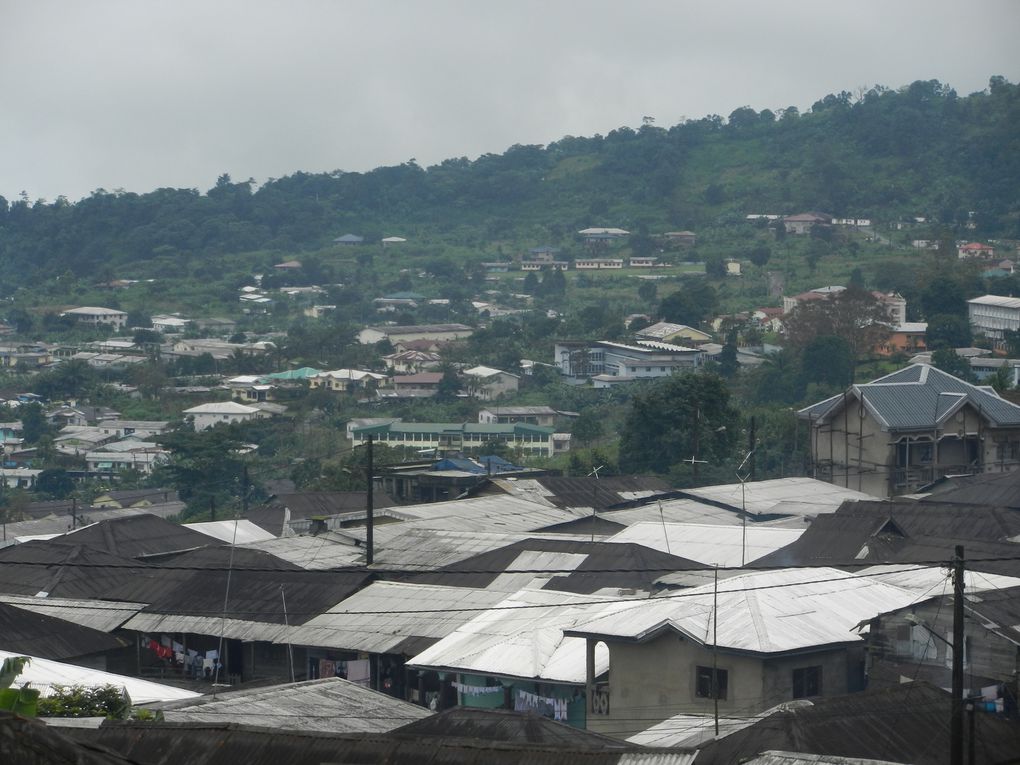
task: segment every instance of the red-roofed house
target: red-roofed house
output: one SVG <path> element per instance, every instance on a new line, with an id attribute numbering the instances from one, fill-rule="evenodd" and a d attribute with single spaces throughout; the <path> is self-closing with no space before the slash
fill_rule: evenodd
<path id="1" fill-rule="evenodd" d="M 958 256 L 960 259 L 969 258 L 993 258 L 995 255 L 995 250 L 992 246 L 975 242 L 970 242 L 958 247 Z"/>

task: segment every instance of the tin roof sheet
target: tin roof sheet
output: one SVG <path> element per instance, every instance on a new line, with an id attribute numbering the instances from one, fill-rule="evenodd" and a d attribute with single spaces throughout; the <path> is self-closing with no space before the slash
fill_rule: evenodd
<path id="1" fill-rule="evenodd" d="M 684 557 L 701 563 L 726 567 L 739 566 L 753 561 L 793 542 L 803 533 L 804 529 L 761 527 L 750 523 L 746 526 L 681 523 L 644 522 L 632 526 L 609 538 L 609 542 L 631 542 L 672 554 L 682 552 Z"/>
<path id="2" fill-rule="evenodd" d="M 506 593 L 481 589 L 381 581 L 374 583 L 331 608 L 325 613 L 290 631 L 287 639 L 295 644 L 379 653 L 398 653 L 411 644 L 417 644 L 417 650 L 444 638 L 483 609 L 493 606 L 506 597 Z"/>
<path id="3" fill-rule="evenodd" d="M 444 669 L 488 675 L 539 679 L 549 682 L 580 684 L 586 681 L 586 645 L 583 639 L 565 636 L 564 632 L 591 617 L 599 608 L 612 603 L 613 599 L 543 590 L 523 590 L 508 597 L 489 610 L 479 614 L 433 646 L 413 658 L 408 665 L 423 668 Z M 596 646 L 596 675 L 607 672 L 609 664 L 608 648 L 602 644 Z"/>
<path id="4" fill-rule="evenodd" d="M 672 629 L 704 644 L 716 643 L 720 648 L 766 654 L 844 643 L 860 639 L 853 629 L 858 623 L 885 611 L 903 607 L 919 599 L 917 593 L 865 577 L 825 567 L 755 572 L 732 577 L 719 583 L 717 599 L 712 584 L 644 601 L 609 604 L 597 615 L 571 630 L 569 634 L 596 635 L 633 641 L 644 641 L 667 629 Z"/>

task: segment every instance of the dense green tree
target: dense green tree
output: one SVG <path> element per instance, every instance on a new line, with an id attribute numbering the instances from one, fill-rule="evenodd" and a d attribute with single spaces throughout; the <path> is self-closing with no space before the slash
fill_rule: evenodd
<path id="1" fill-rule="evenodd" d="M 48 435 L 54 430 L 47 421 L 42 406 L 35 403 L 20 406 L 17 411 L 22 425 L 22 436 L 26 444 L 30 445 L 35 444 L 42 438 Z"/>
<path id="2" fill-rule="evenodd" d="M 973 382 L 974 378 L 969 362 L 965 358 L 960 356 L 951 348 L 941 348 L 934 351 L 932 355 L 932 364 L 939 369 L 961 379 L 969 382 Z"/>
<path id="3" fill-rule="evenodd" d="M 934 350 L 945 348 L 969 347 L 972 342 L 972 334 L 968 319 L 964 316 L 948 314 L 941 314 L 930 317 L 928 322 L 926 341 L 928 348 Z"/>
<path id="4" fill-rule="evenodd" d="M 692 280 L 679 290 L 664 298 L 659 305 L 658 315 L 660 320 L 693 326 L 697 327 L 716 311 L 718 299 L 715 289 L 702 280 Z"/>
<path id="5" fill-rule="evenodd" d="M 815 337 L 803 350 L 801 360 L 801 373 L 805 383 L 820 383 L 843 388 L 853 381 L 854 362 L 852 350 L 846 340 L 840 337 L 829 335 Z"/>
<path id="6" fill-rule="evenodd" d="M 692 458 L 714 462 L 720 462 L 730 457 L 738 435 L 738 413 L 730 402 L 730 393 L 721 377 L 705 373 L 690 373 L 656 380 L 634 395 L 627 409 L 620 442 L 620 468 L 626 473 L 656 472 L 665 473 L 681 462 Z"/>
<path id="7" fill-rule="evenodd" d="M 74 491 L 74 484 L 67 471 L 61 468 L 44 469 L 37 477 L 35 487 L 36 491 L 47 494 L 56 499 L 64 499 Z"/>

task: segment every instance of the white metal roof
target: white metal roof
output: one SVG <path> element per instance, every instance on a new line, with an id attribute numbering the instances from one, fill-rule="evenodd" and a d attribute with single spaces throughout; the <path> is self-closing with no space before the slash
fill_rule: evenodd
<path id="1" fill-rule="evenodd" d="M 681 523 L 643 522 L 631 526 L 606 540 L 610 542 L 631 542 L 709 565 L 717 565 L 726 567 L 739 566 L 756 560 L 795 541 L 806 529 L 763 527 L 751 523 L 746 526 Z"/>
<path id="2" fill-rule="evenodd" d="M 741 484 L 737 483 L 685 489 L 685 493 L 704 499 L 724 503 L 738 511 L 745 506 L 749 514 L 770 514 L 780 512 L 774 508 L 783 503 L 783 514 L 814 515 L 820 513 L 833 512 L 846 500 L 873 500 L 877 498 L 867 494 L 811 478 L 801 477 L 784 478 L 744 483 L 744 496 L 742 497 Z"/>
<path id="3" fill-rule="evenodd" d="M 952 584 L 949 580 L 947 568 L 938 566 L 907 565 L 887 564 L 860 569 L 858 573 L 882 582 L 909 590 L 927 598 L 936 597 L 952 590 Z M 965 592 L 969 593 L 1020 586 L 1020 578 L 969 570 L 964 571 Z"/>
<path id="4" fill-rule="evenodd" d="M 225 402 L 216 402 L 203 404 L 184 410 L 184 414 L 253 414 L 258 413 L 258 409 L 240 404 L 232 401 Z"/>
<path id="5" fill-rule="evenodd" d="M 549 682 L 584 684 L 586 677 L 586 643 L 584 639 L 564 636 L 563 632 L 589 618 L 600 608 L 613 602 L 610 598 L 542 590 L 523 590 L 508 597 L 489 610 L 479 614 L 433 646 L 412 659 L 408 665 L 425 668 L 446 669 L 477 674 L 538 679 Z M 609 649 L 600 643 L 596 648 L 595 669 L 597 676 L 609 669 Z"/>
<path id="6" fill-rule="evenodd" d="M 1020 309 L 1020 298 L 994 295 L 986 295 L 978 297 L 966 301 L 971 304 L 995 306 L 998 307 L 1003 307 L 1011 309 Z"/>
<path id="7" fill-rule="evenodd" d="M 182 524 L 186 527 L 221 541 L 233 544 L 243 544 L 275 539 L 272 534 L 246 519 L 227 520 Z"/>
<path id="8" fill-rule="evenodd" d="M 32 688 L 40 690 L 43 697 L 48 696 L 54 686 L 82 685 L 88 687 L 110 684 L 120 688 L 125 688 L 134 704 L 145 704 L 154 702 L 193 698 L 200 695 L 192 691 L 136 678 L 31 656 L 31 660 L 14 682 L 19 686 L 29 682 Z M 0 664 L 5 659 L 23 655 L 0 650 Z"/>
<path id="9" fill-rule="evenodd" d="M 720 648 L 768 654 L 848 642 L 861 639 L 853 629 L 861 622 L 883 612 L 899 609 L 919 599 L 918 593 L 865 577 L 826 567 L 755 572 L 732 577 L 718 584 L 718 644 Z M 664 629 L 673 629 L 703 644 L 715 643 L 713 618 L 714 584 L 709 584 L 682 592 L 638 602 L 610 604 L 597 616 L 580 625 L 573 632 L 640 641 L 652 637 Z"/>
<path id="10" fill-rule="evenodd" d="M 372 584 L 338 604 L 326 612 L 291 630 L 287 639 L 293 644 L 379 653 L 392 652 L 410 638 L 442 639 L 476 615 L 478 610 L 489 608 L 507 597 L 505 592 L 468 588 L 381 581 Z"/>
<path id="11" fill-rule="evenodd" d="M 267 539 L 246 543 L 244 547 L 263 551 L 308 570 L 328 569 L 364 563 L 364 548 L 355 546 L 349 538 L 325 532 L 317 535 L 301 535 Z"/>

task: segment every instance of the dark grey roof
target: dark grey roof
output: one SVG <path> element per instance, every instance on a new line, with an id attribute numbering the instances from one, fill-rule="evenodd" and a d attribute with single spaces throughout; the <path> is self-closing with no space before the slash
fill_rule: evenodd
<path id="1" fill-rule="evenodd" d="M 124 641 L 104 632 L 63 620 L 6 604 L 0 603 L 0 647 L 4 650 L 58 661 L 118 649 L 128 644 Z"/>
<path id="2" fill-rule="evenodd" d="M 144 603 L 149 602 L 163 590 L 176 588 L 181 577 L 173 572 L 84 545 L 60 544 L 49 541 L 33 541 L 0 549 L 0 592 L 33 596 L 40 592 L 47 592 L 51 597 L 72 598 L 90 598 Z"/>
<path id="3" fill-rule="evenodd" d="M 906 762 L 916 765 L 943 765 L 948 761 L 951 695 L 927 683 L 919 681 L 895 685 L 884 689 L 815 700 L 812 705 L 776 712 L 747 727 L 704 745 L 695 759 L 695 765 L 729 765 L 747 760 L 766 750 L 781 750 Z M 1013 762 L 1020 749 L 1020 725 L 986 713 L 978 713 L 976 750 L 984 763 Z"/>
<path id="4" fill-rule="evenodd" d="M 998 396 L 992 388 L 971 385 L 934 367 L 916 364 L 868 383 L 852 386 L 844 395 L 863 401 L 866 408 L 887 431 L 929 429 L 943 424 L 965 404 L 979 411 L 990 427 L 1020 427 L 1020 407 Z M 817 422 L 822 422 L 842 409 L 843 393 L 800 410 L 797 416 Z"/>
<path id="5" fill-rule="evenodd" d="M 638 589 L 649 591 L 655 589 L 655 580 L 668 573 L 690 570 L 704 570 L 704 564 L 655 550 L 639 544 L 549 539 L 527 539 L 465 560 L 445 567 L 439 571 L 424 574 L 407 580 L 419 583 L 480 588 L 487 587 L 510 567 L 522 553 L 529 551 L 585 555 L 585 560 L 570 573 L 550 577 L 543 589 L 589 594 L 605 588 Z"/>
<path id="6" fill-rule="evenodd" d="M 124 557 L 137 558 L 202 547 L 215 543 L 209 536 L 144 512 L 135 515 L 102 521 L 66 534 L 53 541 L 86 545 Z"/>
<path id="7" fill-rule="evenodd" d="M 65 731 L 57 730 L 40 720 L 21 717 L 5 711 L 0 711 L 0 760 L 7 763 L 44 763 L 48 765 L 139 765 L 139 760 L 130 759 L 87 742 L 80 741 L 65 735 Z"/>
<path id="8" fill-rule="evenodd" d="M 1020 509 L 1020 470 L 1001 473 L 988 473 L 965 476 L 958 476 L 943 478 L 922 490 L 927 500 L 942 503 L 984 505 Z"/>
<path id="9" fill-rule="evenodd" d="M 523 765 L 617 765 L 622 762 L 648 762 L 657 765 L 688 765 L 691 751 L 676 749 L 656 749 L 634 746 L 617 749 L 569 749 L 556 746 L 428 737 L 397 737 L 391 733 L 368 735 L 283 731 L 230 724 L 107 722 L 97 729 L 69 729 L 65 732 L 79 741 L 100 745 L 150 765 L 228 765 L 233 762 L 248 765 L 320 765 L 324 763 L 356 763 L 364 765 Z M 635 759 L 635 755 L 642 755 L 648 759 Z"/>
<path id="10" fill-rule="evenodd" d="M 508 710 L 455 707 L 445 711 L 408 724 L 394 730 L 392 735 L 404 738 L 413 736 L 420 737 L 439 737 L 560 746 L 575 749 L 625 749 L 629 747 L 625 742 L 549 719 L 533 712 L 523 713 Z"/>
<path id="11" fill-rule="evenodd" d="M 1014 575 L 1020 572 L 1020 560 L 977 562 L 982 558 L 1018 558 L 1020 546 L 1006 540 L 1020 534 L 1020 511 L 982 506 L 953 505 L 924 502 L 875 502 L 846 502 L 834 513 L 818 515 L 796 541 L 756 561 L 756 565 L 772 566 L 829 565 L 860 565 L 863 561 L 904 563 L 951 559 L 956 544 L 964 544 L 969 569 Z"/>

